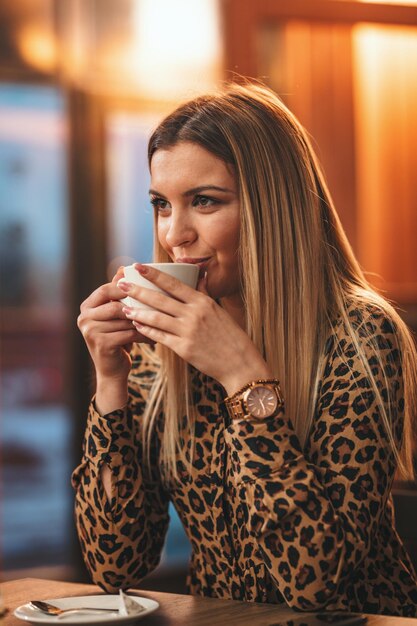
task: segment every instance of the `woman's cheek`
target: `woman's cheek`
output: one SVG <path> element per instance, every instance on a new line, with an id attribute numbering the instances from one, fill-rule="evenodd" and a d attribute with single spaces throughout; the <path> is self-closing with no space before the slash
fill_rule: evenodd
<path id="1" fill-rule="evenodd" d="M 157 230 L 157 232 L 158 240 L 163 249 L 167 252 L 169 252 L 169 251 L 166 240 L 166 236 L 167 228 L 163 226 L 158 223 Z"/>

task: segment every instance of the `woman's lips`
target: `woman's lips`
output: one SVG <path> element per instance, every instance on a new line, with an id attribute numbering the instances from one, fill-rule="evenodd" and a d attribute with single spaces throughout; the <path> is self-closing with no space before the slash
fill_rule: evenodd
<path id="1" fill-rule="evenodd" d="M 212 257 L 204 257 L 196 258 L 186 257 L 181 258 L 177 258 L 175 262 L 180 263 L 188 263 L 196 265 L 199 267 L 199 278 L 203 277 L 206 271 L 208 265 Z"/>

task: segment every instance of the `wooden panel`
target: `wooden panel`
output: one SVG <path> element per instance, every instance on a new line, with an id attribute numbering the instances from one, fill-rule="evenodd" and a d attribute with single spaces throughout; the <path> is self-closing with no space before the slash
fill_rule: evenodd
<path id="1" fill-rule="evenodd" d="M 357 147 L 356 161 L 358 188 L 358 256 L 365 269 L 372 273 L 371 281 L 386 291 L 389 297 L 401 302 L 417 302 L 417 195 L 415 191 L 415 180 L 417 168 L 417 66 L 413 60 L 417 58 L 417 29 L 394 29 L 370 27 L 361 27 L 356 34 L 356 51 L 355 76 Z"/>
<path id="2" fill-rule="evenodd" d="M 256 31 L 262 23 L 274 23 L 292 20 L 314 21 L 352 25 L 362 22 L 384 24 L 417 25 L 417 6 L 370 3 L 353 1 L 325 0 L 275 0 L 223 0 L 222 7 L 226 67 L 227 73 L 236 72 L 246 76 L 256 76 L 256 63 L 253 53 L 253 48 L 256 36 Z"/>
<path id="3" fill-rule="evenodd" d="M 252 56 L 256 60 L 257 72 L 282 98 L 310 133 L 313 145 L 323 166 L 329 186 L 348 236 L 354 246 L 356 237 L 356 203 L 354 157 L 354 136 L 353 119 L 351 26 L 291 21 L 277 26 L 266 22 L 258 29 L 255 52 Z"/>
<path id="4" fill-rule="evenodd" d="M 323 165 L 335 203 L 349 238 L 370 280 L 389 297 L 414 311 L 417 298 L 417 197 L 414 190 L 414 179 L 417 168 L 417 65 L 417 30 L 410 27 L 417 24 L 417 6 L 412 6 L 330 0 L 283 0 L 279 2 L 272 0 L 224 0 L 224 13 L 226 67 L 243 75 L 263 78 L 282 96 L 310 133 Z M 376 49 L 370 37 L 358 48 L 355 40 L 355 66 L 352 57 L 353 47 L 352 28 L 370 28 L 369 23 L 380 24 L 375 28 L 385 29 L 381 24 L 409 25 L 397 27 L 397 45 L 387 40 Z M 367 26 L 358 26 L 358 22 L 368 22 Z"/>
<path id="5" fill-rule="evenodd" d="M 313 145 L 323 166 L 329 187 L 350 240 L 354 245 L 356 236 L 354 149 L 352 83 L 351 54 L 351 28 L 347 26 L 301 22 L 288 22 L 284 30 L 284 53 L 282 59 L 273 59 L 274 63 L 285 67 L 285 80 L 278 91 L 291 109 L 310 133 Z"/>
<path id="6" fill-rule="evenodd" d="M 352 25 L 359 22 L 413 25 L 417 23 L 417 6 L 398 3 L 391 4 L 374 2 L 370 3 L 366 2 L 342 0 L 288 0 L 258 0 L 254 4 L 257 15 L 262 15 L 264 19 L 299 19 Z M 239 7 L 252 0 L 237 0 Z"/>
<path id="7" fill-rule="evenodd" d="M 254 12 L 252 4 L 245 1 L 241 2 L 234 0 L 225 0 L 222 5 L 223 39 L 226 78 L 230 79 L 232 74 L 237 73 L 244 76 L 256 76 L 256 60 L 254 57 L 254 49 L 256 38 L 256 32 L 259 24 L 258 17 Z"/>

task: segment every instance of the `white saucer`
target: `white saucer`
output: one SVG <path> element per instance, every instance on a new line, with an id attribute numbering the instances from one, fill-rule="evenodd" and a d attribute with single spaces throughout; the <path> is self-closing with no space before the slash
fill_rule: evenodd
<path id="1" fill-rule="evenodd" d="M 39 610 L 34 608 L 28 603 L 19 607 L 14 611 L 14 615 L 18 618 L 27 622 L 43 624 L 61 624 L 61 626 L 76 624 L 90 624 L 95 623 L 106 624 L 121 623 L 126 624 L 133 623 L 137 620 L 146 616 L 153 612 L 159 607 L 159 603 L 154 600 L 134 595 L 129 594 L 129 598 L 139 603 L 146 609 L 142 612 L 135 615 L 122 616 L 117 614 L 76 614 L 63 617 L 51 616 L 43 613 Z M 102 608 L 106 608 L 118 610 L 120 600 L 118 595 L 97 595 L 93 596 L 82 596 L 61 598 L 57 599 L 56 598 L 45 600 L 59 608 L 65 609 L 83 607 Z"/>

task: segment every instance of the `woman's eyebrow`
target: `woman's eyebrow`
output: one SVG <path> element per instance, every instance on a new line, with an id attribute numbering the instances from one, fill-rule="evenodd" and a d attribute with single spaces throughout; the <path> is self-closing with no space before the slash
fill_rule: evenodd
<path id="1" fill-rule="evenodd" d="M 218 191 L 228 193 L 234 193 L 234 191 L 230 189 L 222 187 L 215 185 L 203 185 L 191 189 L 187 191 L 182 195 L 186 196 L 193 195 L 197 193 L 200 193 L 205 191 L 210 190 Z"/>
<path id="2" fill-rule="evenodd" d="M 185 197 L 193 195 L 197 193 L 201 193 L 205 191 L 211 190 L 218 191 L 226 193 L 235 193 L 235 191 L 231 189 L 226 188 L 215 185 L 203 185 L 196 187 L 192 188 L 186 191 L 182 195 Z M 153 189 L 149 189 L 149 194 L 154 195 L 165 198 L 164 194 L 161 193 Z"/>
<path id="3" fill-rule="evenodd" d="M 166 199 L 165 195 L 161 193 L 156 190 L 152 189 L 149 189 L 149 195 L 153 195 Z"/>

